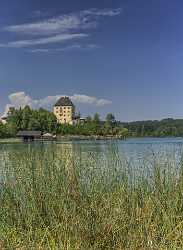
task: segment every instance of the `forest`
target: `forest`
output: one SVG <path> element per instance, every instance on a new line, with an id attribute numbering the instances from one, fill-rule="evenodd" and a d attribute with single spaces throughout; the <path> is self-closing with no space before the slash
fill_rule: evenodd
<path id="1" fill-rule="evenodd" d="M 123 126 L 128 129 L 129 135 L 131 137 L 179 137 L 183 136 L 183 119 L 178 119 L 168 118 L 159 121 L 157 120 L 140 121 L 125 123 L 119 123 Z"/>

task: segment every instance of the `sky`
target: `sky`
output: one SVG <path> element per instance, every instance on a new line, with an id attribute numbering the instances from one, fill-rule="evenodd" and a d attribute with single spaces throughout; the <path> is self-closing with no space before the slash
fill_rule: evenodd
<path id="1" fill-rule="evenodd" d="M 114 113 L 117 120 L 126 121 L 161 119 L 169 117 L 178 118 L 183 118 L 183 14 L 183 1 L 179 0 L 67 0 L 0 0 L 0 115 L 10 106 L 18 107 L 28 105 L 34 108 L 42 107 L 50 109 L 60 96 L 69 96 L 83 116 L 92 115 L 96 112 L 100 113 L 102 118 L 108 113 Z"/>

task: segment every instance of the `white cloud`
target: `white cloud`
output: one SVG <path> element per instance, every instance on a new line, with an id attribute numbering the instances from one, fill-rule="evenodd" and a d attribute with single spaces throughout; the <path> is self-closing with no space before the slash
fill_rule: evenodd
<path id="1" fill-rule="evenodd" d="M 0 47 L 17 48 L 27 47 L 31 46 L 47 44 L 54 43 L 65 42 L 63 41 L 71 40 L 75 39 L 84 38 L 90 35 L 86 34 L 79 33 L 81 34 L 77 33 L 79 34 L 63 34 L 52 36 L 47 38 L 43 38 L 30 40 L 24 40 L 9 42 L 6 44 L 0 44 Z"/>
<path id="2" fill-rule="evenodd" d="M 82 20 L 79 17 L 72 14 L 73 15 L 64 15 L 57 17 L 48 19 L 44 21 L 39 22 L 31 23 L 16 25 L 8 26 L 3 29 L 6 31 L 20 33 L 36 35 L 45 35 L 56 34 L 70 31 L 71 30 L 75 30 L 79 28 L 82 24 Z"/>
<path id="3" fill-rule="evenodd" d="M 74 30 L 90 28 L 96 27 L 97 23 L 97 18 L 106 16 L 111 17 L 116 16 L 121 14 L 122 10 L 123 9 L 119 8 L 117 9 L 92 9 L 81 11 L 77 13 L 73 13 L 69 14 L 61 15 L 57 17 L 46 19 L 44 21 L 28 23 L 16 25 L 13 25 L 4 27 L 5 31 L 28 34 L 41 35 L 47 35 L 54 34 L 67 33 Z"/>
<path id="4" fill-rule="evenodd" d="M 61 96 L 65 96 L 67 95 L 62 95 L 48 96 L 44 98 L 40 99 L 34 99 L 28 95 L 24 92 L 17 92 L 9 95 L 9 99 L 10 103 L 6 105 L 5 110 L 4 116 L 6 115 L 10 107 L 21 108 L 19 107 L 24 107 L 27 105 L 34 109 L 42 108 L 51 109 L 52 107 Z M 69 96 L 73 102 L 77 105 L 78 104 L 92 105 L 100 107 L 103 106 L 107 105 L 112 104 L 112 102 L 108 100 L 104 99 L 100 99 L 96 97 L 92 97 L 87 95 L 79 94 L 75 94 L 71 96 Z"/>
<path id="5" fill-rule="evenodd" d="M 32 105 L 32 101 L 33 101 L 30 96 L 26 95 L 25 92 L 16 92 L 18 93 L 13 93 L 9 95 L 9 99 L 11 103 L 11 105 L 15 106 L 16 107 L 23 107 L 27 105 L 33 106 Z"/>
<path id="6" fill-rule="evenodd" d="M 108 17 L 116 16 L 121 14 L 122 10 L 121 8 L 113 9 L 103 9 L 101 10 L 99 9 L 94 8 L 89 10 L 83 11 L 85 14 L 91 15 L 102 16 L 110 16 Z"/>
<path id="7" fill-rule="evenodd" d="M 29 46 L 33 46 L 43 44 L 57 43 L 72 39 L 79 38 L 87 37 L 89 35 L 82 32 L 81 31 L 88 29 L 96 28 L 99 22 L 100 18 L 105 17 L 111 17 L 119 15 L 123 10 L 119 8 L 117 9 L 92 9 L 81 11 L 76 13 L 72 13 L 50 18 L 40 21 L 29 23 L 25 23 L 16 25 L 12 25 L 4 27 L 3 30 L 7 32 L 11 32 L 16 33 L 20 35 L 24 35 L 26 34 L 34 37 L 34 39 L 21 40 L 15 41 L 10 41 L 6 43 L 0 44 L 0 47 L 16 48 L 20 48 Z M 39 11 L 35 13 L 38 15 L 43 14 Z"/>
<path id="8" fill-rule="evenodd" d="M 28 50 L 28 52 L 35 53 L 49 53 L 50 51 L 50 49 L 31 49 L 33 50 Z"/>
<path id="9" fill-rule="evenodd" d="M 48 53 L 63 52 L 77 50 L 82 50 L 86 51 L 96 49 L 101 48 L 101 46 L 94 44 L 81 45 L 79 44 L 73 44 L 75 45 L 68 46 L 61 48 L 54 49 L 44 48 L 34 49 L 28 50 L 28 52 L 35 53 Z"/>
<path id="10" fill-rule="evenodd" d="M 74 94 L 74 95 L 70 97 L 73 101 L 73 102 L 87 104 L 98 106 L 102 106 L 111 104 L 112 102 L 108 100 L 104 99 L 98 99 L 98 98 L 85 95 L 78 94 Z"/>

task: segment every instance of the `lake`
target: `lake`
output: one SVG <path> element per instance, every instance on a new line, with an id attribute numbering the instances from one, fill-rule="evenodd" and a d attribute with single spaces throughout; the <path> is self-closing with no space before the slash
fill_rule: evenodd
<path id="1" fill-rule="evenodd" d="M 128 166 L 128 172 L 131 171 L 131 175 L 136 176 L 150 176 L 153 168 L 155 164 L 161 167 L 161 169 L 168 169 L 168 171 L 176 173 L 182 165 L 183 142 L 183 138 L 144 138 L 128 139 L 123 141 L 119 140 L 115 141 L 65 141 L 50 142 L 38 143 L 37 142 L 28 144 L 26 143 L 0 143 L 0 165 L 1 169 L 6 169 L 9 158 L 14 152 L 20 156 L 28 152 L 40 152 L 41 155 L 43 151 L 55 151 L 57 156 L 61 157 L 67 154 L 73 155 L 73 159 L 80 159 L 85 167 L 87 165 L 87 160 L 92 158 L 95 162 L 95 168 L 102 168 L 107 166 L 107 168 L 116 167 L 119 165 L 116 160 L 116 156 L 120 162 L 120 166 L 123 165 Z M 103 164 L 104 161 L 107 164 Z"/>

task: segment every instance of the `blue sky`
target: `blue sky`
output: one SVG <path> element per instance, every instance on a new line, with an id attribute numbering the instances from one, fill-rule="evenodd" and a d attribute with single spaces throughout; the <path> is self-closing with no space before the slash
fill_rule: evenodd
<path id="1" fill-rule="evenodd" d="M 1 0 L 0 13 L 0 113 L 3 113 L 6 105 L 24 106 L 28 104 L 35 108 L 42 106 L 49 108 L 61 94 L 70 96 L 84 116 L 98 112 L 103 116 L 108 112 L 114 113 L 117 119 L 124 121 L 152 119 L 159 119 L 167 117 L 183 118 L 183 29 L 183 2 L 179 0 L 86 0 L 53 0 Z"/>

